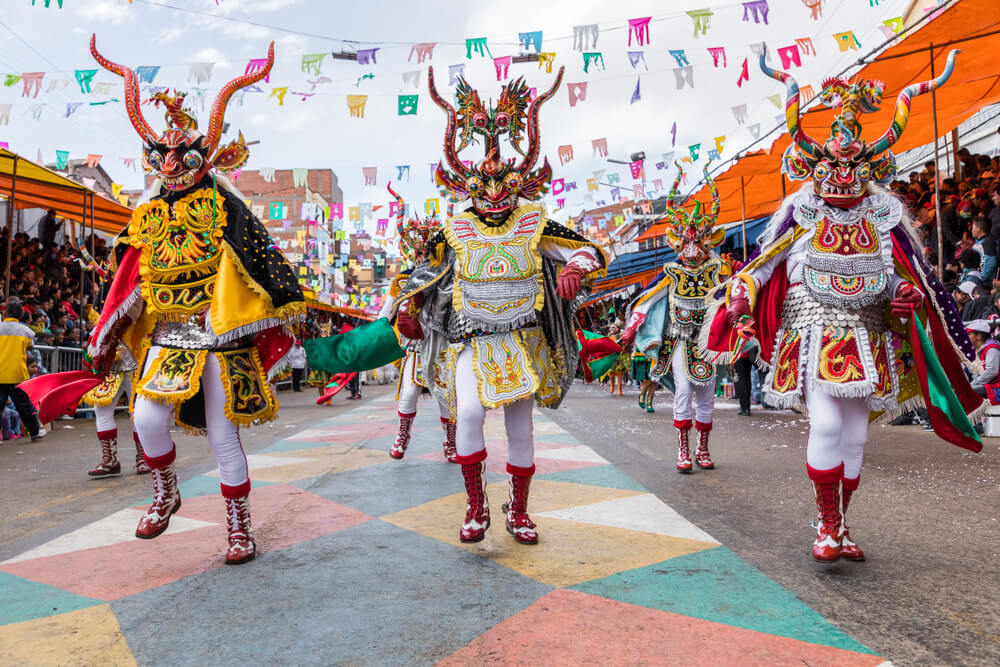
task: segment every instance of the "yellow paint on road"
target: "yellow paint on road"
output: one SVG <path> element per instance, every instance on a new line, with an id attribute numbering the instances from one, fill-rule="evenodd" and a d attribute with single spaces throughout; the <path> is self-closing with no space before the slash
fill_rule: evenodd
<path id="1" fill-rule="evenodd" d="M 104 667 L 120 667 L 133 666 L 137 664 L 110 606 L 106 604 L 35 620 L 0 626 L 0 664 L 27 667 L 56 665 L 63 666 L 100 665 Z"/>

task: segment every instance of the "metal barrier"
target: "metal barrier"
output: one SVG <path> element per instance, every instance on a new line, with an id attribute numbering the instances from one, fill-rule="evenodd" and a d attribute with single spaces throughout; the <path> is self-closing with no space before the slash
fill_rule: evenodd
<path id="1" fill-rule="evenodd" d="M 34 348 L 40 352 L 42 359 L 42 365 L 51 373 L 61 372 L 75 370 L 82 370 L 83 352 L 82 348 L 58 347 L 35 345 Z"/>

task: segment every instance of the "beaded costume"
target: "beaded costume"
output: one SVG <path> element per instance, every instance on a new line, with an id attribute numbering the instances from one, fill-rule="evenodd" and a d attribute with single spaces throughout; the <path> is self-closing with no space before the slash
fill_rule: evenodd
<path id="1" fill-rule="evenodd" d="M 184 94 L 158 94 L 153 101 L 166 107 L 167 131 L 157 136 L 141 115 L 138 80 L 134 71 L 104 59 L 91 39 L 91 53 L 100 65 L 124 79 L 126 111 L 144 143 L 144 165 L 158 177 L 149 190 L 150 199 L 135 210 L 127 230 L 115 241 L 114 277 L 87 349 L 96 370 L 108 366 L 120 341 L 138 362 L 134 419 L 154 481 L 154 502 L 140 521 L 135 536 L 149 539 L 163 532 L 180 503 L 174 464 L 176 452 L 169 432 L 172 420 L 195 432 L 205 432 L 218 462 L 230 533 L 226 562 L 237 563 L 254 558 L 256 551 L 251 529 L 248 500 L 250 481 L 237 427 L 273 419 L 278 406 L 268 378 L 280 370 L 294 339 L 287 327 L 305 317 L 304 299 L 291 267 L 233 185 L 217 172 L 237 170 L 249 157 L 242 135 L 220 148 L 225 108 L 233 93 L 266 77 L 274 61 L 273 44 L 263 69 L 237 78 L 224 86 L 212 107 L 207 133 L 202 135 L 193 116 L 183 106 Z"/>
<path id="2" fill-rule="evenodd" d="M 858 483 L 871 412 L 892 415 L 917 396 L 918 380 L 938 435 L 977 452 L 981 445 L 966 415 L 974 416 L 982 402 L 969 387 L 960 365 L 974 363 L 975 352 L 953 303 L 918 251 L 900 201 L 872 182 L 889 180 L 896 171 L 890 148 L 906 126 L 911 98 L 941 86 L 951 75 L 956 51 L 951 53 L 943 75 L 932 81 L 909 86 L 899 94 L 891 127 L 872 145 L 861 139 L 860 114 L 877 110 L 882 101 L 882 82 L 833 80 L 824 81 L 823 102 L 840 111 L 824 144 L 812 139 L 799 124 L 798 86 L 788 74 L 767 67 L 764 52 L 759 60 L 762 71 L 787 86 L 786 119 L 793 142 L 783 160 L 784 171 L 794 179 L 811 179 L 813 183 L 790 197 L 769 223 L 760 240 L 760 248 L 711 306 L 701 343 L 712 352 L 726 356 L 739 336 L 757 335 L 762 360 L 771 365 L 764 387 L 766 401 L 779 406 L 806 406 L 811 421 L 806 461 L 818 508 L 817 534 L 811 551 L 816 561 L 864 560 L 864 552 L 851 539 L 844 514 Z M 937 389 L 937 396 L 951 395 L 953 409 L 946 416 L 929 397 L 927 359 L 941 367 L 951 383 Z M 918 371 L 904 377 L 897 372 L 896 352 L 904 338 L 914 352 Z M 933 347 L 925 343 L 924 326 L 932 332 Z"/>
<path id="3" fill-rule="evenodd" d="M 439 164 L 436 178 L 454 200 L 471 199 L 469 209 L 444 221 L 443 231 L 428 242 L 428 259 L 415 267 L 396 302 L 400 332 L 411 338 L 423 339 L 422 358 L 442 361 L 423 367 L 429 383 L 454 409 L 458 427 L 456 445 L 468 496 L 466 516 L 459 535 L 465 543 L 482 540 L 490 522 L 485 493 L 485 444 L 482 427 L 486 409 L 504 407 L 508 441 L 507 471 L 511 474 L 511 496 L 505 507 L 507 529 L 519 543 L 537 543 L 537 531 L 527 512 L 528 489 L 534 470 L 532 406 L 557 407 L 572 381 L 578 363 L 573 321 L 579 303 L 581 282 L 602 272 L 606 261 L 598 248 L 567 228 L 546 219 L 544 206 L 532 202 L 543 195 L 552 173 L 547 161 L 534 170 L 540 151 L 538 112 L 560 84 L 562 69 L 552 87 L 530 102 L 530 90 L 521 78 L 503 87 L 496 106 L 487 106 L 463 79 L 456 85 L 457 111 L 435 89 L 433 69 L 427 71 L 431 97 L 448 116 L 444 154 L 449 168 Z M 478 164 L 462 162 L 457 153 L 479 136 L 485 145 L 485 159 Z M 522 160 L 501 160 L 499 140 L 505 133 Z"/>
<path id="4" fill-rule="evenodd" d="M 655 382 L 668 373 L 672 373 L 674 382 L 674 425 L 678 434 L 677 470 L 686 473 L 693 471 L 688 438 L 692 424 L 700 435 L 695 458 L 700 468 L 714 468 L 708 449 L 715 399 L 715 366 L 697 347 L 697 339 L 705 319 L 706 299 L 710 292 L 732 274 L 732 265 L 711 251 L 725 240 L 725 230 L 714 227 L 721 203 L 706 164 L 703 170 L 713 197 L 711 211 L 704 213 L 700 202 L 696 201 L 690 213 L 674 203 L 683 173 L 678 163 L 678 173 L 668 197 L 665 234 L 668 242 L 677 253 L 678 260 L 665 264 L 659 275 L 638 295 L 629 308 L 629 321 L 624 337 L 626 341 L 634 340 L 636 349 L 651 360 L 650 381 Z"/>

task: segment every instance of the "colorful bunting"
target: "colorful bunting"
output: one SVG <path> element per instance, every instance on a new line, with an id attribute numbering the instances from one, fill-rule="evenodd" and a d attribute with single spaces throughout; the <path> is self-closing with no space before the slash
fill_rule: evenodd
<path id="1" fill-rule="evenodd" d="M 713 60 L 713 64 L 715 68 L 718 68 L 720 59 L 721 59 L 723 68 L 727 67 L 725 47 L 709 47 L 708 50 Z"/>
<path id="2" fill-rule="evenodd" d="M 817 55 L 811 38 L 807 37 L 805 38 L 798 38 L 794 40 L 796 45 L 799 47 L 799 50 L 802 55 Z"/>
<path id="3" fill-rule="evenodd" d="M 509 77 L 509 68 L 512 61 L 512 56 L 504 56 L 502 57 L 494 57 L 493 59 L 497 80 L 498 82 Z"/>
<path id="4" fill-rule="evenodd" d="M 674 50 L 668 50 L 669 54 L 674 58 L 678 67 L 682 67 L 690 65 L 688 60 L 684 49 L 676 49 Z"/>
<path id="5" fill-rule="evenodd" d="M 718 153 L 722 153 L 724 148 L 725 139 L 726 139 L 725 135 L 714 138 L 715 148 Z"/>
<path id="6" fill-rule="evenodd" d="M 540 31 L 524 32 L 519 33 L 519 42 L 523 51 L 527 52 L 530 48 L 534 48 L 535 52 L 540 54 L 542 46 L 542 38 L 543 32 L 539 30 Z"/>
<path id="7" fill-rule="evenodd" d="M 693 76 L 693 66 L 688 66 L 684 67 L 672 68 L 675 76 L 678 91 L 685 87 L 685 83 L 689 87 L 694 87 Z"/>
<path id="8" fill-rule="evenodd" d="M 397 173 L 397 180 L 402 181 L 405 173 L 405 180 L 410 181 L 410 165 L 396 165 Z M 390 202 L 391 204 L 396 202 Z"/>
<path id="9" fill-rule="evenodd" d="M 284 98 L 288 91 L 287 85 L 282 87 L 277 87 L 272 89 L 268 98 L 269 99 L 274 98 L 278 98 L 279 106 L 283 106 L 284 102 Z"/>
<path id="10" fill-rule="evenodd" d="M 749 22 L 751 15 L 754 23 L 761 23 L 768 24 L 768 18 L 769 8 L 767 0 L 751 0 L 742 3 L 744 9 L 743 22 Z"/>
<path id="11" fill-rule="evenodd" d="M 593 154 L 598 156 L 605 157 L 608 155 L 607 140 L 606 138 L 600 138 L 598 139 L 593 139 L 592 142 Z"/>
<path id="12" fill-rule="evenodd" d="M 803 3 L 811 12 L 810 18 L 816 21 L 818 21 L 822 15 L 822 7 L 824 0 L 802 0 Z"/>
<path id="13" fill-rule="evenodd" d="M 7 74 L 6 73 L 3 86 L 8 87 L 12 87 L 18 83 L 21 79 L 21 75 L 11 74 Z"/>
<path id="14" fill-rule="evenodd" d="M 691 160 L 696 161 L 699 159 L 700 149 L 701 144 L 697 143 L 689 146 L 688 148 L 690 155 Z"/>
<path id="15" fill-rule="evenodd" d="M 686 12 L 692 20 L 694 29 L 693 35 L 695 38 L 706 35 L 711 23 L 712 10 L 707 8 L 696 10 L 690 10 Z"/>
<path id="16" fill-rule="evenodd" d="M 421 70 L 414 70 L 413 71 L 401 72 L 404 87 L 406 85 L 412 85 L 413 88 L 419 89 Z"/>
<path id="17" fill-rule="evenodd" d="M 437 215 L 439 210 L 439 202 L 438 198 L 432 198 L 425 201 L 425 213 L 428 215 Z"/>
<path id="18" fill-rule="evenodd" d="M 745 58 L 741 67 L 740 74 L 737 83 L 738 87 L 741 87 L 744 82 L 749 80 L 749 73 L 748 60 L 749 59 Z"/>
<path id="19" fill-rule="evenodd" d="M 768 95 L 767 98 L 776 108 L 783 109 L 783 104 L 782 95 L 780 94 Z"/>
<path id="20" fill-rule="evenodd" d="M 862 45 L 852 31 L 846 31 L 844 32 L 832 34 L 841 52 L 846 52 L 849 50 L 857 50 Z"/>
<path id="21" fill-rule="evenodd" d="M 212 70 L 215 63 L 211 62 L 204 62 L 200 63 L 193 63 L 189 66 L 188 81 L 197 84 L 207 83 L 210 79 Z"/>
<path id="22" fill-rule="evenodd" d="M 593 24 L 581 25 L 573 27 L 573 50 L 580 51 L 596 47 L 599 34 L 599 24 Z"/>
<path id="23" fill-rule="evenodd" d="M 96 154 L 89 154 L 86 159 L 86 166 L 92 169 L 97 167 L 101 160 L 103 156 Z"/>
<path id="24" fill-rule="evenodd" d="M 587 88 L 587 82 L 581 82 L 579 83 L 567 83 L 567 89 L 570 107 L 575 107 L 578 102 L 586 100 Z"/>
<path id="25" fill-rule="evenodd" d="M 307 74 L 320 75 L 322 63 L 327 53 L 317 53 L 315 54 L 303 54 L 301 62 L 301 71 Z"/>
<path id="26" fill-rule="evenodd" d="M 639 63 L 641 62 L 644 68 L 644 69 L 648 71 L 648 66 L 645 60 L 643 51 L 628 51 L 627 54 L 630 63 L 633 69 L 637 69 Z"/>
<path id="27" fill-rule="evenodd" d="M 409 54 L 408 61 L 412 61 L 415 54 L 417 58 L 417 64 L 422 64 L 425 60 L 432 59 L 433 55 L 433 50 L 436 44 L 437 43 L 422 43 L 413 45 Z"/>
<path id="28" fill-rule="evenodd" d="M 489 50 L 486 37 L 482 37 L 480 38 L 466 38 L 467 59 L 471 59 L 473 52 L 483 57 L 493 57 Z"/>
<path id="29" fill-rule="evenodd" d="M 37 98 L 41 88 L 42 81 L 45 75 L 45 72 L 33 72 L 31 73 L 23 73 L 21 77 L 23 82 L 22 97 L 30 97 Z"/>
<path id="30" fill-rule="evenodd" d="M 630 104 L 634 104 L 641 100 L 640 83 L 640 77 L 637 77 L 635 88 L 633 92 L 630 100 Z"/>
<path id="31" fill-rule="evenodd" d="M 463 62 L 462 64 L 449 65 L 449 85 L 453 85 L 457 84 L 459 78 L 464 76 L 464 69 L 465 65 Z"/>
<path id="32" fill-rule="evenodd" d="M 557 152 L 560 160 L 560 164 L 564 165 L 573 160 L 574 155 L 572 145 L 563 145 L 558 147 Z"/>
<path id="33" fill-rule="evenodd" d="M 760 137 L 760 123 L 756 123 L 747 127 L 755 141 Z"/>
<path id="34" fill-rule="evenodd" d="M 606 70 L 602 52 L 583 52 L 584 72 L 588 73 L 590 64 L 599 62 L 599 63 L 602 70 Z"/>
<path id="35" fill-rule="evenodd" d="M 253 59 L 249 60 L 244 71 L 244 75 L 255 73 L 264 69 L 267 65 L 268 59 L 264 58 L 259 59 Z M 264 79 L 265 83 L 269 83 L 270 72 Z"/>
<path id="36" fill-rule="evenodd" d="M 546 73 L 551 73 L 556 54 L 553 52 L 544 52 L 539 54 L 539 69 L 545 68 Z"/>
<path id="37" fill-rule="evenodd" d="M 644 179 L 645 177 L 642 160 L 629 163 L 630 172 L 633 179 Z"/>
<path id="38" fill-rule="evenodd" d="M 419 95 L 398 95 L 398 115 L 416 115 L 417 113 Z"/>
<path id="39" fill-rule="evenodd" d="M 558 179 L 553 179 L 551 182 L 551 194 L 556 195 L 560 194 L 564 191 L 565 187 L 564 179 L 560 178 Z"/>
<path id="40" fill-rule="evenodd" d="M 899 34 L 903 30 L 904 24 L 903 17 L 896 17 L 883 21 L 883 23 L 891 32 L 895 34 Z"/>
<path id="41" fill-rule="evenodd" d="M 368 95 L 347 95 L 347 103 L 349 110 L 350 117 L 357 118 L 364 118 L 365 107 Z"/>
<path id="42" fill-rule="evenodd" d="M 90 70 L 75 70 L 74 75 L 77 82 L 80 87 L 82 93 L 87 94 L 91 93 L 91 83 L 98 70 L 96 69 L 92 69 Z"/>
<path id="43" fill-rule="evenodd" d="M 597 191 L 599 188 L 596 180 L 592 178 L 589 178 L 586 180 L 588 192 Z"/>
<path id="44" fill-rule="evenodd" d="M 632 39 L 634 35 L 639 46 L 649 45 L 649 23 L 652 17 L 644 17 L 642 18 L 628 19 L 628 45 L 632 46 Z"/>
<path id="45" fill-rule="evenodd" d="M 742 104 L 731 107 L 732 112 L 736 121 L 738 125 L 744 125 L 748 115 L 747 104 Z"/>
<path id="46" fill-rule="evenodd" d="M 377 182 L 377 167 L 364 167 L 362 168 L 364 183 L 365 186 L 375 186 Z"/>
<path id="47" fill-rule="evenodd" d="M 357 61 L 359 65 L 377 64 L 376 54 L 380 47 L 376 47 L 374 48 L 357 50 Z"/>
<path id="48" fill-rule="evenodd" d="M 778 48 L 777 52 L 781 60 L 782 65 L 782 69 L 787 70 L 793 65 L 797 67 L 801 67 L 801 59 L 799 49 L 797 45 L 793 44 L 793 45 Z"/>

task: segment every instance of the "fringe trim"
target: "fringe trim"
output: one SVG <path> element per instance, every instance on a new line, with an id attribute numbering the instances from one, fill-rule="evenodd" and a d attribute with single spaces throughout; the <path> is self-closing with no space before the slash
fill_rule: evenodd
<path id="1" fill-rule="evenodd" d="M 178 405 L 188 400 L 197 394 L 201 386 L 201 380 L 208 351 L 202 350 L 197 350 L 198 354 L 195 359 L 195 366 L 190 375 L 191 379 L 191 385 L 186 391 L 167 394 L 152 392 L 145 389 L 145 384 L 153 379 L 161 368 L 166 356 L 170 354 L 171 348 L 162 347 L 156 357 L 135 388 L 135 393 L 155 402 L 165 405 Z"/>
<path id="2" fill-rule="evenodd" d="M 268 375 L 264 372 L 261 358 L 257 349 L 252 346 L 249 350 L 252 362 L 257 371 L 261 393 L 267 404 L 267 408 L 252 416 L 235 414 L 232 410 L 233 402 L 232 386 L 223 353 L 215 353 L 222 375 L 223 384 L 226 395 L 226 402 L 224 406 L 225 415 L 232 423 L 238 426 L 245 426 L 264 423 L 274 420 L 277 416 L 277 408 L 276 399 L 269 383 Z"/>
<path id="3" fill-rule="evenodd" d="M 991 405 L 988 400 L 984 399 L 980 406 L 967 415 L 970 421 L 975 425 L 984 422 L 988 414 Z"/>
<path id="4" fill-rule="evenodd" d="M 142 297 L 141 288 L 138 284 L 130 294 L 114 312 L 107 321 L 104 327 L 100 331 L 96 332 L 96 336 L 92 338 L 92 342 L 88 344 L 87 351 L 92 357 L 105 346 L 107 336 L 117 323 L 123 318 L 132 314 L 132 310 L 137 304 L 144 305 Z"/>
<path id="5" fill-rule="evenodd" d="M 286 329 L 288 324 L 304 321 L 307 313 L 303 312 L 299 315 L 292 317 L 272 317 L 245 323 L 223 334 L 216 334 L 212 330 L 207 317 L 206 322 L 207 332 L 215 337 L 217 346 L 233 342 L 245 337 L 254 335 L 273 328 L 282 327 Z M 305 311 L 304 304 L 294 304 L 303 306 L 301 310 Z M 287 331 L 290 335 L 294 335 L 291 331 Z"/>
<path id="6" fill-rule="evenodd" d="M 873 416 L 870 423 L 884 426 L 896 418 L 904 414 L 914 411 L 919 408 L 924 407 L 924 403 L 922 395 L 918 394 L 902 402 L 898 402 L 894 408 L 889 408 Z"/>

